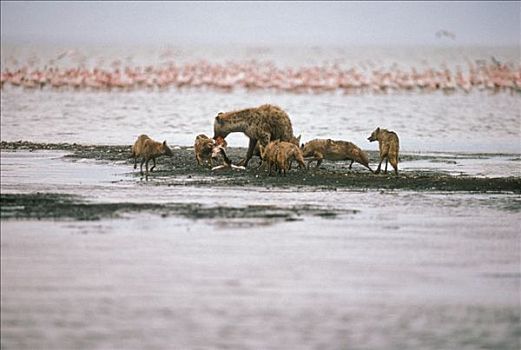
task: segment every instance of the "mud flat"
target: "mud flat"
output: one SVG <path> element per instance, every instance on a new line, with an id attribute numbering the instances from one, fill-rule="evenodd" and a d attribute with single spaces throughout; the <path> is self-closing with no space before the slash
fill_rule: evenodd
<path id="1" fill-rule="evenodd" d="M 248 169 L 244 171 L 232 170 L 223 170 L 211 172 L 209 168 L 196 165 L 192 147 L 176 147 L 174 151 L 174 156 L 170 158 L 162 157 L 158 159 L 156 170 L 149 175 L 148 180 L 153 179 L 155 185 L 230 186 L 256 186 L 280 188 L 302 188 L 306 187 L 330 189 L 341 188 L 364 190 L 365 189 L 428 191 L 453 191 L 521 193 L 521 178 L 519 174 L 519 156 L 511 154 L 501 155 L 512 163 L 510 176 L 492 177 L 475 176 L 464 174 L 457 176 L 451 175 L 450 171 L 443 170 L 442 165 L 456 163 L 456 160 L 473 160 L 477 163 L 498 156 L 497 154 L 465 154 L 461 155 L 431 154 L 404 154 L 400 156 L 401 165 L 417 161 L 431 164 L 430 169 L 423 170 L 403 169 L 398 177 L 390 171 L 387 175 L 381 174 L 375 175 L 354 163 L 352 170 L 348 170 L 346 162 L 324 162 L 318 170 L 312 165 L 311 169 L 291 171 L 286 177 L 278 176 L 267 176 L 266 172 L 256 169 L 259 159 L 253 158 Z M 130 146 L 117 146 L 33 143 L 20 141 L 21 142 L 2 142 L 1 150 L 59 150 L 71 152 L 64 157 L 72 159 L 94 159 L 100 161 L 133 164 L 133 160 L 129 158 Z M 235 163 L 246 154 L 245 148 L 229 148 L 228 155 Z M 372 167 L 375 168 L 378 157 L 377 152 L 368 151 Z M 133 176 L 141 176 L 138 171 L 134 171 Z M 130 166 L 129 172 L 133 170 Z"/>

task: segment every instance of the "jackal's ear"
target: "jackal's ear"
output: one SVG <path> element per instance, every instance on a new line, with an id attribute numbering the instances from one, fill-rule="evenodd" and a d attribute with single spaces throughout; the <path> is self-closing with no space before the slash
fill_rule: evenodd
<path id="1" fill-rule="evenodd" d="M 163 146 L 167 146 L 167 144 L 166 140 L 164 140 L 163 145 Z"/>
<path id="2" fill-rule="evenodd" d="M 377 127 L 376 131 L 377 133 L 380 132 L 380 127 Z"/>
<path id="3" fill-rule="evenodd" d="M 301 136 L 301 135 L 299 135 L 296 139 L 298 144 L 299 142 L 300 144 Z"/>

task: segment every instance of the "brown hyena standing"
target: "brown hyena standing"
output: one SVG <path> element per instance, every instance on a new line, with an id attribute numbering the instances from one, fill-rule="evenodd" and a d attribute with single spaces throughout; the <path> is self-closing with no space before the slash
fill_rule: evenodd
<path id="1" fill-rule="evenodd" d="M 315 139 L 308 142 L 302 146 L 302 149 L 304 157 L 312 157 L 314 158 L 308 161 L 308 166 L 313 161 L 317 161 L 316 167 L 319 167 L 323 159 L 335 161 L 344 160 L 351 160 L 349 167 L 350 170 L 354 161 L 364 166 L 373 172 L 369 165 L 369 160 L 367 154 L 357 146 L 351 142 L 345 141 L 339 141 L 328 139 Z"/>
<path id="2" fill-rule="evenodd" d="M 278 140 L 285 141 L 291 141 L 294 136 L 291 122 L 289 116 L 280 108 L 276 106 L 266 104 L 259 107 L 246 109 L 218 114 L 215 119 L 214 126 L 214 139 L 220 136 L 225 138 L 229 133 L 241 132 L 248 136 L 250 140 L 246 158 L 241 162 L 245 167 L 252 157 L 258 142 L 263 146 L 267 146 L 270 141 Z"/>
<path id="3" fill-rule="evenodd" d="M 386 161 L 384 173 L 387 173 L 387 166 L 389 161 L 393 167 L 395 171 L 396 175 L 398 175 L 398 167 L 399 145 L 399 138 L 395 132 L 377 127 L 368 138 L 369 142 L 377 141 L 379 142 L 380 158 L 380 162 L 376 171 L 375 172 L 377 175 L 381 169 L 381 165 L 384 159 L 386 159 Z"/>

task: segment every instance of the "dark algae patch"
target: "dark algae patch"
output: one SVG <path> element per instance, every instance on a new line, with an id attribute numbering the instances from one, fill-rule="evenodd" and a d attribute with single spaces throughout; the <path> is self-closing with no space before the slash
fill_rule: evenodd
<path id="1" fill-rule="evenodd" d="M 37 219 L 60 218 L 69 218 L 77 220 L 98 220 L 102 218 L 118 217 L 121 213 L 132 211 L 155 210 L 161 209 L 160 205 L 154 204 L 114 203 L 92 203 L 84 202 L 80 197 L 65 194 L 47 193 L 32 193 L 28 194 L 1 194 L 0 198 L 1 216 L 2 219 L 16 218 L 30 218 Z"/>
<path id="2" fill-rule="evenodd" d="M 355 163 L 350 171 L 347 162 L 325 162 L 318 170 L 313 167 L 308 170 L 291 170 L 286 177 L 278 176 L 267 176 L 267 172 L 256 168 L 260 160 L 254 157 L 245 171 L 226 169 L 212 172 L 209 168 L 197 165 L 192 147 L 173 148 L 174 157 L 158 157 L 156 170 L 147 178 L 157 185 L 180 186 L 184 185 L 199 186 L 258 186 L 272 188 L 312 188 L 332 190 L 341 188 L 354 189 L 433 191 L 460 191 L 486 193 L 521 193 L 521 177 L 485 178 L 459 175 L 453 176 L 440 171 L 402 171 L 398 177 L 391 173 L 375 175 Z M 133 160 L 130 156 L 131 146 L 119 145 L 120 146 L 34 143 L 24 141 L 8 142 L 2 141 L 1 150 L 59 150 L 72 152 L 66 158 L 73 161 L 77 159 L 93 159 L 109 162 L 127 162 L 128 172 L 131 176 L 141 177 L 139 170 L 133 170 Z M 433 162 L 451 162 L 450 158 L 435 155 L 405 154 L 400 156 L 400 161 L 427 160 Z M 230 147 L 226 152 L 235 164 L 246 154 L 246 149 Z M 376 151 L 368 151 L 372 167 L 376 167 L 378 156 Z M 478 154 L 474 155 L 466 154 L 467 158 L 483 159 L 492 155 Z"/>
<path id="3" fill-rule="evenodd" d="M 251 205 L 243 207 L 205 206 L 195 203 L 169 203 L 165 204 L 151 203 L 94 203 L 86 201 L 82 197 L 65 194 L 49 193 L 31 193 L 29 194 L 1 194 L 0 199 L 0 215 L 2 219 L 53 219 L 98 220 L 104 218 L 118 218 L 134 212 L 147 212 L 164 217 L 173 216 L 178 216 L 190 219 L 218 219 L 237 220 L 258 219 L 271 222 L 299 220 L 303 216 L 315 216 L 325 218 L 335 218 L 339 215 L 357 214 L 356 210 L 338 210 L 326 208 L 321 208 L 305 205 L 285 207 L 266 205 Z"/>

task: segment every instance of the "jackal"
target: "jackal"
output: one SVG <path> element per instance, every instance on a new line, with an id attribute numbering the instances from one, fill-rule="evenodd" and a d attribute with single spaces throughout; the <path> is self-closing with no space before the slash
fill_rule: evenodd
<path id="1" fill-rule="evenodd" d="M 398 173 L 398 167 L 399 145 L 399 139 L 396 133 L 392 131 L 386 129 L 382 129 L 378 127 L 372 133 L 368 138 L 369 142 L 378 141 L 379 143 L 380 157 L 380 161 L 375 173 L 378 174 L 381 169 L 381 165 L 384 159 L 386 160 L 385 168 L 384 173 L 387 174 L 387 166 L 389 161 L 394 168 L 396 176 Z"/>
<path id="2" fill-rule="evenodd" d="M 313 157 L 313 159 L 309 160 L 307 166 L 309 166 L 312 161 L 317 161 L 316 167 L 318 168 L 322 162 L 323 159 L 335 161 L 344 160 L 352 160 L 348 168 L 351 169 L 354 162 L 359 163 L 373 172 L 369 165 L 369 160 L 367 154 L 357 146 L 351 142 L 326 139 L 315 139 L 302 145 L 303 157 Z"/>
<path id="3" fill-rule="evenodd" d="M 277 165 L 277 157 L 279 149 L 279 146 L 280 140 L 270 142 L 267 146 L 260 145 L 259 148 L 262 160 L 261 165 L 266 164 L 267 164 L 268 168 L 268 175 L 271 176 L 272 174 L 272 167 Z"/>
<path id="4" fill-rule="evenodd" d="M 287 172 L 290 168 L 291 162 L 294 160 L 298 162 L 300 168 L 306 169 L 306 167 L 301 149 L 296 145 L 290 142 L 280 141 L 277 154 L 277 165 L 279 168 L 279 172 L 282 172 L 285 177 Z"/>
<path id="5" fill-rule="evenodd" d="M 306 167 L 303 157 L 302 152 L 298 146 L 290 142 L 280 141 L 276 140 L 269 143 L 267 147 L 260 146 L 262 159 L 268 166 L 269 175 L 272 176 L 272 169 L 274 164 L 278 168 L 279 172 L 285 176 L 290 167 L 291 162 L 294 160 L 298 162 L 301 169 Z"/>
<path id="6" fill-rule="evenodd" d="M 134 170 L 137 166 L 137 158 L 142 157 L 140 168 L 141 174 L 143 174 L 142 168 L 144 163 L 146 163 L 146 173 L 148 176 L 148 164 L 150 159 L 152 159 L 154 164 L 150 170 L 151 172 L 156 166 L 156 158 L 163 155 L 172 156 L 173 154 L 171 150 L 167 145 L 166 140 L 163 143 L 154 141 L 149 136 L 142 134 L 144 135 L 140 135 L 132 147 L 131 155 L 134 159 Z"/>
<path id="7" fill-rule="evenodd" d="M 264 164 L 261 153 L 260 148 L 260 143 L 258 142 L 254 150 L 253 155 L 253 156 L 257 156 L 261 159 L 257 168 L 259 168 Z M 301 135 L 297 136 L 299 137 L 292 136 L 289 142 L 296 145 L 297 146 L 299 146 L 301 138 Z M 290 164 L 289 169 L 291 169 L 292 163 L 291 161 Z"/>
<path id="8" fill-rule="evenodd" d="M 251 108 L 223 113 L 222 112 L 217 115 L 214 122 L 214 139 L 220 136 L 224 138 L 230 133 L 241 132 L 248 136 L 250 140 L 246 158 L 241 162 L 246 167 L 253 154 L 258 142 L 265 148 L 270 141 L 280 140 L 283 141 L 290 141 L 294 136 L 291 122 L 289 116 L 280 108 L 276 106 L 266 104 L 255 108 Z"/>
<path id="9" fill-rule="evenodd" d="M 210 138 L 204 134 L 201 134 L 196 137 L 194 145 L 194 150 L 196 159 L 198 164 L 202 165 L 205 160 L 211 168 L 213 165 L 212 160 L 217 158 L 221 154 L 220 149 L 224 149 L 227 145 L 226 141 L 223 139 L 214 140 Z"/>

